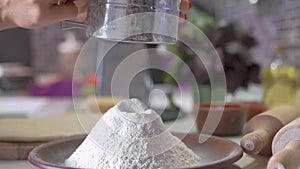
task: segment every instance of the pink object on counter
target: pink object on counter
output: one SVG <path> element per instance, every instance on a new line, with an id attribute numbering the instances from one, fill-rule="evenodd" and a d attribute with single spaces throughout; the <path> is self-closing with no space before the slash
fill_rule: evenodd
<path id="1" fill-rule="evenodd" d="M 70 79 L 63 79 L 61 80 L 51 84 L 41 86 L 34 83 L 30 84 L 29 89 L 29 94 L 33 96 L 51 96 L 55 97 L 60 96 L 69 97 L 74 96 L 78 96 L 79 90 L 79 84 L 73 84 L 72 80 Z M 74 88 L 75 86 L 74 90 L 72 91 L 72 84 Z M 73 93 L 73 91 L 77 92 Z"/>

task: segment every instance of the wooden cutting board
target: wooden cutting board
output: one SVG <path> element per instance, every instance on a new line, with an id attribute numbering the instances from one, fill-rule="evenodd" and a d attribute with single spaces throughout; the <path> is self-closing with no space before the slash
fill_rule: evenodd
<path id="1" fill-rule="evenodd" d="M 32 149 L 41 144 L 45 142 L 43 142 L 21 143 L 14 143 L 4 142 L 0 142 L 0 160 L 26 160 L 29 153 Z"/>
<path id="2" fill-rule="evenodd" d="M 0 119 L 0 160 L 22 160 L 26 159 L 29 152 L 36 146 L 46 142 L 61 138 L 77 135 L 82 135 L 88 133 L 93 127 L 100 118 L 102 116 L 99 114 L 87 113 L 79 114 L 71 113 L 69 114 L 64 114 L 60 115 L 50 116 L 39 118 L 6 118 Z"/>

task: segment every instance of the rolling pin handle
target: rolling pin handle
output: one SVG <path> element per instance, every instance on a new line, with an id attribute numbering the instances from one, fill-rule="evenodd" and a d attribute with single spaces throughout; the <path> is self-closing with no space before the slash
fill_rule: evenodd
<path id="1" fill-rule="evenodd" d="M 267 140 L 269 136 L 268 132 L 266 130 L 260 129 L 247 134 L 243 137 L 241 141 L 241 145 L 245 152 L 249 154 L 259 154 L 266 144 L 264 140 Z"/>
<path id="2" fill-rule="evenodd" d="M 300 163 L 299 158 L 300 160 L 300 154 L 299 150 L 300 146 L 300 140 L 296 140 L 298 141 L 292 141 L 287 144 L 284 149 L 280 151 L 272 156 L 268 163 L 267 169 L 299 169 L 300 167 Z"/>

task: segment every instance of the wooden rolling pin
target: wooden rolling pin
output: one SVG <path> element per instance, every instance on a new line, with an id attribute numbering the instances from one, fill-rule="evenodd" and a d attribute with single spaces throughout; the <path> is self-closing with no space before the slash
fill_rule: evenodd
<path id="1" fill-rule="evenodd" d="M 290 122 L 300 116 L 300 109 L 293 106 L 285 105 L 267 111 L 258 115 L 254 117 L 246 124 L 245 129 L 245 134 L 242 139 L 240 144 L 246 153 L 251 154 L 258 154 L 266 156 L 271 156 L 271 149 L 272 141 L 275 135 L 282 127 Z"/>
<path id="2" fill-rule="evenodd" d="M 291 122 L 287 125 L 278 131 L 278 132 L 275 136 L 272 143 L 272 149 L 273 155 L 269 161 L 268 164 L 268 169 L 296 169 L 300 168 L 300 117 L 295 120 Z"/>

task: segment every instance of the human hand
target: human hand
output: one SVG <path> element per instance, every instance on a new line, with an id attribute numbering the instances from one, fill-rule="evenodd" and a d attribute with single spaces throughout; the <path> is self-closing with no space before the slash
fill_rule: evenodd
<path id="1" fill-rule="evenodd" d="M 23 1 L 17 0 L 0 0 L 0 30 L 2 29 L 14 27 L 32 28 L 64 20 L 71 19 L 77 17 L 78 20 L 83 21 L 86 19 L 88 7 L 88 0 L 70 0 L 65 4 L 58 4 L 57 0 L 21 0 Z M 183 13 L 191 7 L 191 3 L 187 0 L 181 0 L 181 4 L 180 7 L 181 11 L 180 16 L 182 19 L 186 19 L 187 15 Z"/>
<path id="2" fill-rule="evenodd" d="M 58 5 L 57 0 L 4 0 L 0 0 L 0 28 L 20 27 L 27 28 L 31 28 L 52 23 L 68 19 L 72 19 L 78 15 L 78 9 L 72 0 L 63 5 Z"/>

